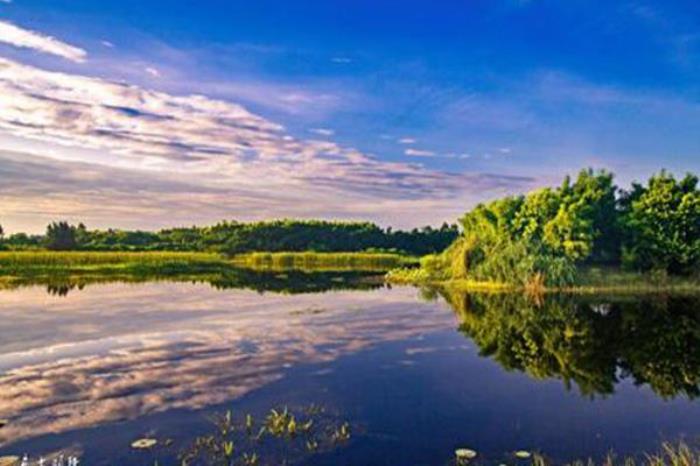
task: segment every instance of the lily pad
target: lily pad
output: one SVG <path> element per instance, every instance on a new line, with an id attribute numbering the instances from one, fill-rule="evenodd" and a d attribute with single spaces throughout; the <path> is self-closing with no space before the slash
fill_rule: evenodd
<path id="1" fill-rule="evenodd" d="M 158 443 L 156 439 L 150 438 L 142 438 L 132 442 L 131 447 L 135 449 L 148 449 L 152 448 Z"/>
<path id="2" fill-rule="evenodd" d="M 2 456 L 4 457 L 0 457 L 0 466 L 19 466 L 21 460 L 20 457 L 16 456 Z"/>
<path id="3" fill-rule="evenodd" d="M 455 455 L 457 459 L 462 460 L 469 460 L 474 458 L 477 456 L 477 452 L 473 450 L 465 448 L 460 448 L 455 450 Z"/>
<path id="4" fill-rule="evenodd" d="M 515 452 L 515 456 L 520 459 L 528 459 L 532 456 L 530 452 L 528 452 L 530 451 L 520 450 Z"/>

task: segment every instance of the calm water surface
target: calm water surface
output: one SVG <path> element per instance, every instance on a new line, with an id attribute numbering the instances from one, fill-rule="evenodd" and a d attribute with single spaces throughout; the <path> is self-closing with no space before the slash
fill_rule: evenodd
<path id="1" fill-rule="evenodd" d="M 84 464 L 152 464 L 156 453 L 133 452 L 128 445 L 143 435 L 172 438 L 178 446 L 210 429 L 209 415 L 231 408 L 236 412 L 262 413 L 273 406 L 319 404 L 351 423 L 355 431 L 351 441 L 339 450 L 302 460 L 303 464 L 448 464 L 455 448 L 465 446 L 478 450 L 483 462 L 498 464 L 516 449 L 539 450 L 558 460 L 604 455 L 609 449 L 632 454 L 655 448 L 664 440 L 697 439 L 700 434 L 700 404 L 697 400 L 700 372 L 700 302 L 694 297 L 609 298 L 551 298 L 538 302 L 522 297 L 430 294 L 410 287 L 388 288 L 364 280 L 353 290 L 346 276 L 322 277 L 323 286 L 300 282 L 293 287 L 273 286 L 274 292 L 197 283 L 106 283 L 77 288 L 36 285 L 0 292 L 0 417 L 10 421 L 0 432 L 0 455 L 19 454 L 41 455 L 60 450 L 82 452 Z M 174 459 L 173 453 L 158 452 L 162 464 Z"/>

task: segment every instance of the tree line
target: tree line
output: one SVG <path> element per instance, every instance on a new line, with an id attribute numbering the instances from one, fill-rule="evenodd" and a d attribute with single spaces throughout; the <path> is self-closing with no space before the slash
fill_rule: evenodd
<path id="1" fill-rule="evenodd" d="M 234 221 L 224 221 L 212 226 L 163 229 L 155 232 L 112 229 L 102 230 L 90 230 L 83 224 L 73 225 L 64 221 L 48 224 L 45 235 L 29 235 L 19 232 L 1 240 L 0 244 L 3 249 L 20 250 L 45 248 L 50 250 L 117 251 L 209 251 L 225 253 L 230 255 L 257 251 L 284 252 L 314 251 L 323 252 L 392 251 L 415 255 L 424 255 L 442 251 L 459 236 L 458 226 L 445 224 L 438 228 L 428 226 L 407 231 L 384 229 L 371 222 L 346 222 L 311 220 L 277 220 L 246 223 Z"/>
<path id="2" fill-rule="evenodd" d="M 665 170 L 653 176 L 645 184 L 635 183 L 626 191 L 615 185 L 613 173 L 589 169 L 581 171 L 574 182 L 568 176 L 558 188 L 543 188 L 524 195 L 506 197 L 492 202 L 478 205 L 459 220 L 464 232 L 443 254 L 429 257 L 423 261 L 423 268 L 430 277 L 442 279 L 468 279 L 522 284 L 535 283 L 557 286 L 575 283 L 578 265 L 591 264 L 621 266 L 630 270 L 685 275 L 697 273 L 700 266 L 700 194 L 697 176 L 690 174 L 679 180 Z"/>

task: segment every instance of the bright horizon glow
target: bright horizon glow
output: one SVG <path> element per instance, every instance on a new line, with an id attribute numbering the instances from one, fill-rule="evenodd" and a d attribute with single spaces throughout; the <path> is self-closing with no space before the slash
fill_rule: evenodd
<path id="1" fill-rule="evenodd" d="M 560 182 L 562 177 L 587 167 L 611 169 L 621 187 L 665 168 L 679 175 L 700 171 L 700 8 L 695 2 L 625 1 L 596 6 L 540 0 L 433 4 L 423 1 L 343 4 L 315 1 L 300 6 L 274 0 L 264 0 L 253 5 L 206 2 L 196 6 L 182 0 L 145 2 L 77 0 L 64 5 L 39 1 L 0 3 L 0 224 L 9 232 L 41 233 L 50 221 L 65 219 L 95 228 L 155 229 L 236 219 L 243 221 L 290 217 L 374 221 L 384 226 L 409 227 L 453 221 L 477 202 Z"/>

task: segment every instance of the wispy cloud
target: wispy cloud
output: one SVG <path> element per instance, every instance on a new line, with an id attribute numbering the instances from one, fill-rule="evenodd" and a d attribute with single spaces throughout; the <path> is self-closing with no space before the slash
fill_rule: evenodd
<path id="1" fill-rule="evenodd" d="M 437 154 L 433 151 L 426 150 L 412 149 L 410 148 L 405 150 L 404 154 L 408 156 L 425 157 L 432 157 L 436 155 Z"/>
<path id="2" fill-rule="evenodd" d="M 81 63 L 85 61 L 88 53 L 84 50 L 43 34 L 19 27 L 6 21 L 0 21 L 0 42 L 21 48 L 32 49 L 44 53 L 50 54 L 61 57 L 74 62 Z"/>
<path id="3" fill-rule="evenodd" d="M 418 141 L 416 139 L 408 137 L 404 137 L 397 140 L 398 143 L 403 144 L 414 144 Z"/>
<path id="4" fill-rule="evenodd" d="M 145 69 L 146 73 L 153 77 L 155 77 L 157 78 L 161 76 L 161 74 L 159 70 L 153 67 L 146 67 Z"/>
<path id="5" fill-rule="evenodd" d="M 18 217 L 32 204 L 37 222 L 61 213 L 90 220 L 110 211 L 111 220 L 142 214 L 153 226 L 174 223 L 173 211 L 182 213 L 182 222 L 211 220 L 232 215 L 269 217 L 290 214 L 384 220 L 388 211 L 396 224 L 402 215 L 413 224 L 422 220 L 411 214 L 418 207 L 444 219 L 457 214 L 470 199 L 478 200 L 493 190 L 521 189 L 534 181 L 529 178 L 479 174 L 459 174 L 427 169 L 418 164 L 383 161 L 335 142 L 299 139 L 290 135 L 283 126 L 253 113 L 238 104 L 197 95 L 179 96 L 75 74 L 52 72 L 0 58 L 0 132 L 52 148 L 54 158 L 65 160 L 56 168 L 40 158 L 28 164 L 0 160 L 10 172 L 2 178 L 23 182 L 2 192 L 2 205 Z M 408 151 L 408 155 L 433 156 L 431 151 Z M 133 179 L 144 179 L 144 186 L 134 187 Z M 68 159 L 85 161 L 88 165 L 69 164 Z M 124 188 L 112 180 L 125 180 Z"/>
<path id="6" fill-rule="evenodd" d="M 319 135 L 324 136 L 333 136 L 335 133 L 335 131 L 331 129 L 323 128 L 314 128 L 309 130 L 309 132 Z"/>

